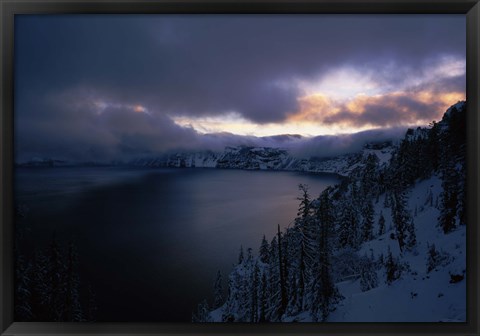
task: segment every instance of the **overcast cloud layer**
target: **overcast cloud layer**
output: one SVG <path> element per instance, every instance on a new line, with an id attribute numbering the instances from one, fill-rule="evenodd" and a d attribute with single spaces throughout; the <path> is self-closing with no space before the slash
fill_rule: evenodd
<path id="1" fill-rule="evenodd" d="M 216 149 L 228 144 L 244 142 L 266 142 L 265 138 L 242 137 L 229 134 L 201 135 L 195 129 L 195 120 L 204 117 L 220 117 L 233 113 L 256 125 L 302 123 L 340 130 L 360 131 L 369 128 L 393 128 L 438 119 L 448 106 L 465 96 L 465 19 L 464 15 L 356 16 L 264 16 L 260 15 L 190 16 L 163 15 L 71 16 L 20 16 L 15 23 L 15 115 L 17 160 L 25 160 L 34 156 L 84 160 L 113 159 L 149 155 L 172 149 Z M 345 151 L 345 142 L 333 141 L 328 152 Z M 191 127 L 182 127 L 173 121 L 180 116 L 192 121 Z M 269 144 L 277 145 L 273 140 L 269 138 Z"/>

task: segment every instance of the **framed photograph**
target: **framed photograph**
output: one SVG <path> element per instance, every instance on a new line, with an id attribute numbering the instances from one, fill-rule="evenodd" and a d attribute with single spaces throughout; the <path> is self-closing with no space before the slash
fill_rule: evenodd
<path id="1" fill-rule="evenodd" d="M 0 164 L 1 291 L 0 335 L 105 334 L 208 334 L 275 335 L 280 334 L 479 335 L 478 244 L 479 59 L 480 7 L 477 1 L 314 1 L 303 2 L 262 0 L 251 4 L 228 1 L 23 2 L 2 0 L 2 69 Z"/>

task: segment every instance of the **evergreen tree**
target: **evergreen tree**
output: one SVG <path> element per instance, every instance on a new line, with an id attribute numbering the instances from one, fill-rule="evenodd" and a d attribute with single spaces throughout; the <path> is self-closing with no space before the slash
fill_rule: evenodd
<path id="1" fill-rule="evenodd" d="M 197 309 L 192 315 L 192 322 L 209 322 L 212 320 L 211 319 L 209 315 L 209 306 L 207 300 L 205 299 L 200 303 L 198 304 Z"/>
<path id="2" fill-rule="evenodd" d="M 247 321 L 245 318 L 247 305 L 249 304 L 248 297 L 248 289 L 246 288 L 245 273 L 245 265 L 241 264 L 234 268 L 234 270 L 230 273 L 228 281 L 228 291 L 229 293 L 225 304 L 226 308 L 222 319 L 224 322 Z"/>
<path id="3" fill-rule="evenodd" d="M 47 276 L 48 266 L 48 262 L 47 258 L 42 251 L 36 251 L 32 267 L 31 280 L 32 278 L 30 293 L 31 291 L 30 301 L 31 303 L 32 321 L 47 321 L 52 319 L 48 305 L 48 301 L 50 290 L 49 282 Z"/>
<path id="4" fill-rule="evenodd" d="M 374 154 L 369 154 L 365 160 L 365 165 L 361 177 L 361 191 L 365 198 L 369 198 L 374 195 L 378 193 L 379 188 L 378 181 L 378 177 L 377 166 L 379 161 L 378 157 Z"/>
<path id="5" fill-rule="evenodd" d="M 384 256 L 382 252 L 378 258 L 378 261 L 376 262 L 380 265 L 384 265 Z"/>
<path id="6" fill-rule="evenodd" d="M 301 192 L 301 196 L 296 199 L 300 201 L 299 209 L 297 213 L 297 217 L 298 215 L 302 220 L 306 219 L 309 215 L 311 211 L 310 202 L 311 204 L 310 196 L 308 192 L 308 185 L 304 184 L 299 184 L 298 188 Z"/>
<path id="7" fill-rule="evenodd" d="M 453 231 L 459 223 L 464 225 L 465 221 L 465 168 L 466 162 L 465 158 L 466 148 L 466 139 L 465 135 L 466 117 L 465 104 L 461 105 L 452 106 L 443 117 L 442 122 L 447 122 L 448 127 L 440 136 L 442 145 L 440 155 L 441 159 L 440 168 L 442 180 L 442 192 L 440 196 L 440 212 L 439 223 L 445 234 Z"/>
<path id="8" fill-rule="evenodd" d="M 36 251 L 34 258 L 30 266 L 29 277 L 30 282 L 29 287 L 29 292 L 30 296 L 28 302 L 31 314 L 30 321 L 84 321 L 83 311 L 80 294 L 80 281 L 77 268 L 78 256 L 73 243 L 70 243 L 66 250 L 61 249 L 54 236 L 52 241 L 44 251 Z"/>
<path id="9" fill-rule="evenodd" d="M 410 217 L 407 211 L 403 193 L 396 191 L 394 194 L 394 200 L 392 212 L 392 217 L 396 232 L 396 238 L 398 242 L 401 253 L 403 251 L 406 243 L 407 233 L 407 227 L 410 222 Z"/>
<path id="10" fill-rule="evenodd" d="M 243 246 L 240 246 L 240 249 L 238 259 L 238 264 L 239 264 L 243 263 L 244 259 L 244 255 Z"/>
<path id="11" fill-rule="evenodd" d="M 364 257 L 361 262 L 360 269 L 360 285 L 363 292 L 370 290 L 378 286 L 378 279 L 376 270 L 374 264 L 370 258 Z"/>
<path id="12" fill-rule="evenodd" d="M 248 248 L 247 250 L 247 254 L 246 261 L 247 263 L 251 263 L 253 259 L 253 257 L 252 248 Z"/>
<path id="13" fill-rule="evenodd" d="M 384 208 L 390 208 L 391 206 L 391 195 L 389 193 L 385 193 L 384 204 Z"/>
<path id="14" fill-rule="evenodd" d="M 30 321 L 33 316 L 31 302 L 31 298 L 32 294 L 30 289 L 32 284 L 31 273 L 32 265 L 25 261 L 23 257 L 17 255 L 15 262 L 15 316 L 17 320 L 24 321 Z"/>
<path id="15" fill-rule="evenodd" d="M 68 247 L 67 258 L 67 263 L 65 281 L 65 321 L 77 322 L 83 320 L 83 314 L 82 309 L 80 303 L 80 295 L 79 291 L 80 283 L 78 274 L 76 268 L 77 268 L 78 256 L 75 250 L 73 243 L 70 243 Z"/>
<path id="16" fill-rule="evenodd" d="M 17 204 L 15 208 L 15 216 L 14 267 L 15 272 L 14 283 L 14 299 L 15 321 L 31 321 L 33 316 L 32 309 L 32 301 L 31 303 L 32 293 L 31 289 L 32 283 L 32 263 L 26 260 L 20 252 L 21 241 L 24 236 L 26 227 L 24 221 L 27 216 L 29 210 L 27 206 L 23 204 Z"/>
<path id="17" fill-rule="evenodd" d="M 344 248 L 348 247 L 357 248 L 359 243 L 358 234 L 358 218 L 351 204 L 343 204 L 343 211 L 341 214 L 339 226 L 338 237 L 338 244 L 340 248 Z"/>
<path id="18" fill-rule="evenodd" d="M 439 146 L 440 142 L 439 131 L 439 124 L 434 121 L 429 125 L 430 127 L 428 134 L 427 147 L 426 145 L 427 150 L 426 151 L 428 160 L 431 164 L 432 171 L 438 170 L 439 166 L 439 161 L 440 151 Z"/>
<path id="19" fill-rule="evenodd" d="M 224 298 L 223 281 L 221 272 L 218 269 L 216 279 L 214 285 L 214 302 L 213 309 L 216 309 L 220 307 L 224 302 Z"/>
<path id="20" fill-rule="evenodd" d="M 321 320 L 325 321 L 331 311 L 341 298 L 337 288 L 335 286 L 332 276 L 332 265 L 331 260 L 333 252 L 333 247 L 332 243 L 334 232 L 334 216 L 333 205 L 330 199 L 327 191 L 324 191 L 319 198 L 319 205 L 317 213 L 318 222 L 320 227 L 318 239 L 319 241 L 319 250 L 316 276 L 314 281 L 312 311 L 315 317 L 321 315 Z"/>
<path id="21" fill-rule="evenodd" d="M 278 267 L 280 279 L 280 284 L 281 304 L 280 309 L 278 313 L 280 317 L 285 311 L 287 304 L 286 282 L 285 275 L 285 269 L 282 251 L 282 236 L 280 231 L 280 227 L 278 224 L 278 236 L 277 234 L 278 240 Z"/>
<path id="22" fill-rule="evenodd" d="M 27 262 L 18 250 L 19 240 L 25 232 L 21 229 L 21 234 L 17 232 L 14 252 L 15 274 L 15 320 L 20 321 L 54 321 L 58 322 L 65 321 L 84 321 L 80 292 L 80 280 L 78 270 L 78 255 L 72 242 L 65 249 L 59 245 L 54 235 L 46 248 L 32 250 L 33 257 Z M 27 208 L 22 206 L 17 209 L 17 215 L 20 220 L 26 217 Z"/>
<path id="23" fill-rule="evenodd" d="M 290 267 L 285 267 L 286 270 L 290 269 L 294 274 L 290 273 L 290 277 L 285 276 L 287 284 L 287 296 L 289 296 L 289 303 L 295 307 L 290 307 L 290 311 L 295 312 L 303 311 L 305 308 L 305 299 L 308 286 L 311 280 L 311 275 L 312 265 L 314 261 L 314 255 L 316 251 L 315 240 L 316 240 L 314 219 L 312 215 L 313 209 L 307 186 L 300 184 L 299 189 L 301 193 L 299 209 L 295 221 L 294 229 L 288 232 L 289 239 L 283 240 L 287 244 L 290 240 L 294 243 L 289 245 L 293 249 L 286 249 L 285 257 L 290 257 L 290 263 L 288 260 L 283 264 Z"/>
<path id="24" fill-rule="evenodd" d="M 46 278 L 47 282 L 45 285 L 48 310 L 52 320 L 56 322 L 63 321 L 65 320 L 65 303 L 64 299 L 65 295 L 65 264 L 62 258 L 62 253 L 55 238 L 54 237 L 47 251 L 47 263 Z"/>
<path id="25" fill-rule="evenodd" d="M 278 321 L 282 313 L 282 291 L 281 289 L 282 285 L 281 272 L 281 268 L 278 261 L 282 259 L 279 256 L 279 251 L 277 239 L 277 235 L 271 240 L 270 247 L 270 258 L 271 262 L 268 267 L 267 288 L 267 296 L 266 300 L 267 302 L 265 316 L 266 320 L 271 321 Z"/>
<path id="26" fill-rule="evenodd" d="M 412 219 L 411 219 L 407 226 L 407 240 L 406 245 L 409 250 L 411 250 L 416 246 L 417 242 L 416 237 L 414 220 Z"/>
<path id="27" fill-rule="evenodd" d="M 296 273 L 292 273 L 288 282 L 289 289 L 288 292 L 288 296 L 287 294 L 289 300 L 287 306 L 287 314 L 291 316 L 295 315 L 301 311 L 302 309 L 302 301 L 300 297 L 301 293 L 302 295 L 302 290 L 299 290 L 300 287 L 298 285 L 297 277 Z"/>
<path id="28" fill-rule="evenodd" d="M 267 242 L 266 238 L 264 234 L 263 236 L 259 252 L 260 260 L 263 263 L 269 263 L 269 255 L 270 249 L 268 241 Z"/>
<path id="29" fill-rule="evenodd" d="M 268 304 L 267 299 L 267 278 L 265 270 L 262 274 L 261 279 L 259 303 L 260 306 L 259 311 L 259 322 L 266 322 L 266 318 L 267 304 Z"/>
<path id="30" fill-rule="evenodd" d="M 257 263 L 255 266 L 251 276 L 251 313 L 250 322 L 258 322 L 258 299 L 259 285 L 260 271 Z"/>
<path id="31" fill-rule="evenodd" d="M 449 161 L 445 163 L 443 169 L 442 182 L 442 186 L 443 190 L 440 196 L 441 200 L 440 214 L 439 219 L 439 223 L 445 234 L 446 234 L 452 231 L 456 228 L 456 219 L 458 200 L 457 179 L 458 181 L 456 170 L 455 172 L 454 164 L 450 159 L 444 159 Z"/>
<path id="32" fill-rule="evenodd" d="M 364 242 L 369 241 L 373 239 L 373 222 L 374 212 L 373 205 L 371 201 L 368 201 L 363 213 L 362 232 L 362 238 Z"/>
<path id="33" fill-rule="evenodd" d="M 427 269 L 427 273 L 429 273 L 433 270 L 439 265 L 439 261 L 440 257 L 438 252 L 436 249 L 435 244 L 430 245 L 428 250 Z"/>
<path id="34" fill-rule="evenodd" d="M 96 295 L 91 285 L 89 285 L 88 288 L 87 304 L 86 309 L 86 317 L 87 321 L 92 322 L 96 321 L 96 313 L 98 309 L 96 298 Z"/>
<path id="35" fill-rule="evenodd" d="M 427 197 L 425 201 L 425 205 L 430 205 L 428 206 L 433 207 L 433 193 L 431 189 L 430 189 L 428 193 Z"/>
<path id="36" fill-rule="evenodd" d="M 466 171 L 466 167 L 465 157 L 460 159 L 461 161 L 460 168 L 458 174 L 458 185 L 457 187 L 458 193 L 457 214 L 460 225 L 466 225 L 466 219 L 467 214 L 466 209 Z"/>
<path id="37" fill-rule="evenodd" d="M 281 235 L 284 237 L 281 242 L 282 246 L 281 245 L 283 253 L 281 254 L 283 269 L 283 277 L 284 281 L 285 289 L 286 302 L 288 302 L 289 290 L 289 285 L 288 280 L 290 275 L 290 271 L 289 266 L 291 266 L 293 262 L 292 261 L 291 257 L 293 256 L 292 252 L 295 248 L 296 247 L 290 245 L 290 241 L 288 233 L 288 230 L 287 231 L 284 235 Z"/>
<path id="38" fill-rule="evenodd" d="M 378 235 L 380 236 L 384 234 L 385 232 L 385 219 L 382 212 L 381 214 L 380 212 L 380 216 L 378 222 Z"/>
<path id="39" fill-rule="evenodd" d="M 390 284 L 396 280 L 400 277 L 400 269 L 398 263 L 392 254 L 390 248 L 388 248 L 387 258 L 386 261 L 385 265 L 386 273 L 386 280 L 387 284 Z"/>
<path id="40" fill-rule="evenodd" d="M 243 271 L 240 275 L 242 283 L 241 299 L 241 303 L 239 311 L 240 314 L 239 319 L 240 322 L 253 322 L 254 312 L 254 303 L 256 303 L 256 283 L 254 283 L 254 263 L 253 259 L 247 257 Z"/>

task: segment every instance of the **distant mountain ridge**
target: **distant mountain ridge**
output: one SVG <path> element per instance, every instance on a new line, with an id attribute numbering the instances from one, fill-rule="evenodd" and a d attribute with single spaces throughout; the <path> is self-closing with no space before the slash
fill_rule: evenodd
<path id="1" fill-rule="evenodd" d="M 363 157 L 371 153 L 377 155 L 380 161 L 385 162 L 389 160 L 394 147 L 393 142 L 384 142 L 380 143 L 367 143 L 361 152 L 341 155 L 329 158 L 312 157 L 308 158 L 298 158 L 293 156 L 285 149 L 266 147 L 240 146 L 232 147 L 226 147 L 223 152 L 216 152 L 210 151 L 187 153 L 181 152 L 156 158 L 147 158 L 135 160 L 128 164 L 135 166 L 153 167 L 190 168 L 211 168 L 234 169 L 257 170 L 283 170 L 294 171 L 335 173 L 341 175 L 347 176 L 351 170 L 361 163 Z"/>
<path id="2" fill-rule="evenodd" d="M 371 153 L 376 154 L 382 163 L 388 161 L 395 146 L 390 142 L 383 142 L 379 143 L 367 143 L 362 151 L 355 153 L 326 158 L 319 157 L 299 158 L 292 155 L 286 149 L 267 147 L 241 146 L 228 146 L 221 152 L 208 151 L 186 152 L 179 152 L 152 157 L 136 159 L 128 162 L 97 163 L 93 162 L 74 163 L 63 160 L 37 158 L 17 165 L 19 167 L 49 167 L 82 166 L 127 166 L 157 168 L 210 168 L 256 170 L 280 170 L 325 173 L 334 173 L 346 176 L 357 166 L 361 163 L 362 157 Z"/>

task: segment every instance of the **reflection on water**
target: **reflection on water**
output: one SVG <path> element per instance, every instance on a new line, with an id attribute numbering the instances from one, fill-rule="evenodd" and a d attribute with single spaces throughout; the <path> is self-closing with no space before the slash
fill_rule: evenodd
<path id="1" fill-rule="evenodd" d="M 307 183 L 313 196 L 317 196 L 326 187 L 339 181 L 333 175 L 315 175 L 290 172 L 279 172 L 203 169 L 134 169 L 101 167 L 90 168 L 16 169 L 15 192 L 17 202 L 27 205 L 30 210 L 26 221 L 31 231 L 21 242 L 20 248 L 27 252 L 46 244 L 54 232 L 58 239 L 75 241 L 79 249 L 82 280 L 88 279 L 95 288 L 99 308 L 97 321 L 190 321 L 193 307 L 206 296 L 209 300 L 217 269 L 226 275 L 237 258 L 239 246 L 253 247 L 255 254 L 264 233 L 271 240 L 279 223 L 281 227 L 289 226 L 296 214 L 298 203 L 298 183 Z"/>

